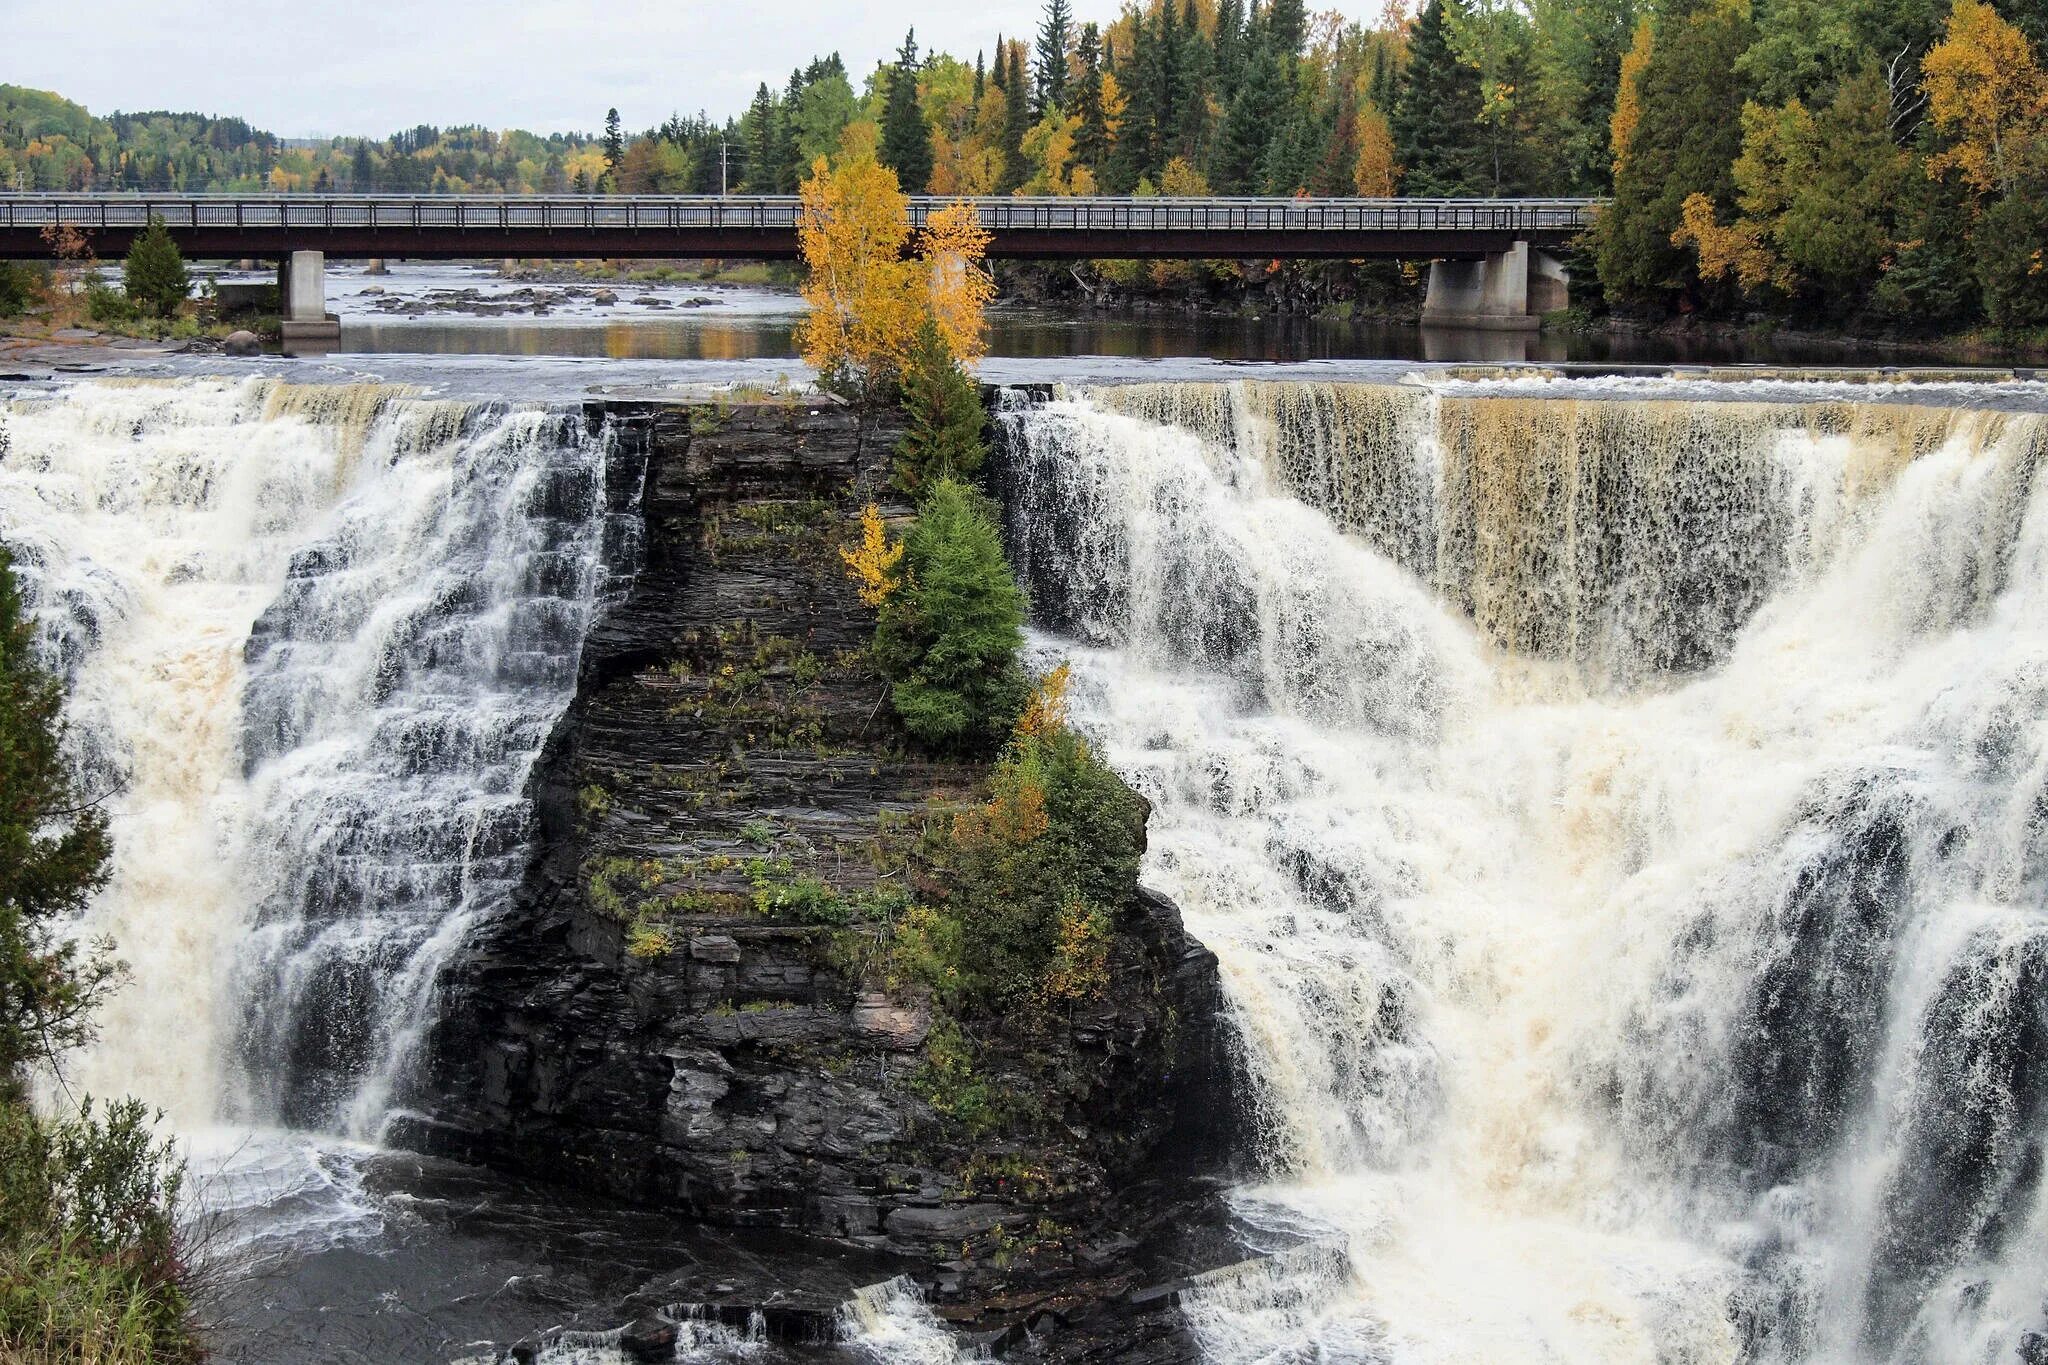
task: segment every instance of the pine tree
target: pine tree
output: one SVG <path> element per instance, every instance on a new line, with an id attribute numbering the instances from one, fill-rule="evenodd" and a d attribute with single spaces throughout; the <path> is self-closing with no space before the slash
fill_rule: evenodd
<path id="1" fill-rule="evenodd" d="M 978 109 L 986 91 L 985 55 L 981 50 L 977 50 L 972 98 L 974 107 Z"/>
<path id="2" fill-rule="evenodd" d="M 922 195 L 928 187 L 934 162 L 930 135 L 916 87 L 920 66 L 913 28 L 908 34 L 890 74 L 882 124 L 879 160 L 896 171 L 904 192 Z"/>
<path id="3" fill-rule="evenodd" d="M 1462 12 L 1462 0 L 1430 0 L 1413 29 L 1403 90 L 1391 116 L 1392 128 L 1403 171 L 1402 190 L 1415 197 L 1453 197 L 1485 194 L 1492 183 L 1478 125 L 1483 107 L 1477 70 L 1459 58 L 1451 43 L 1451 25 Z"/>
<path id="4" fill-rule="evenodd" d="M 778 120 L 775 147 L 775 192 L 783 194 L 793 193 L 806 171 L 802 153 L 798 112 L 803 90 L 803 80 L 801 71 L 792 70 L 786 87 Z"/>
<path id="5" fill-rule="evenodd" d="M 1280 129 L 1275 124 L 1290 106 L 1289 88 L 1280 54 L 1276 51 L 1263 15 L 1254 15 L 1248 34 L 1244 70 L 1218 138 L 1214 162 L 1214 183 L 1220 194 L 1250 194 L 1264 189 L 1268 150 Z"/>
<path id="6" fill-rule="evenodd" d="M 360 194 L 373 192 L 374 188 L 374 165 L 367 141 L 358 139 L 352 154 L 350 184 L 352 192 Z"/>
<path id="7" fill-rule="evenodd" d="M 1269 41 L 1283 61 L 1290 66 L 1300 58 L 1306 39 L 1307 24 L 1303 0 L 1272 0 L 1266 15 L 1266 27 Z"/>
<path id="8" fill-rule="evenodd" d="M 1242 69 L 1245 46 L 1245 13 L 1243 0 L 1221 0 L 1218 9 L 1213 41 L 1213 76 L 1215 88 L 1226 110 L 1235 92 Z"/>
<path id="9" fill-rule="evenodd" d="M 1049 110 L 1065 107 L 1069 71 L 1067 57 L 1071 32 L 1071 12 L 1069 0 L 1047 0 L 1036 46 L 1036 81 L 1032 104 L 1033 120 L 1042 119 Z"/>
<path id="10" fill-rule="evenodd" d="M 1028 99 L 1030 87 L 1027 85 L 1021 43 L 1013 41 L 1010 47 L 1005 85 L 1006 99 L 1003 135 L 1003 169 L 998 184 L 998 193 L 1011 193 L 1031 176 L 1031 168 L 1022 146 L 1030 125 Z"/>
<path id="11" fill-rule="evenodd" d="M 606 118 L 602 146 L 607 169 L 606 173 L 607 179 L 616 184 L 624 159 L 625 146 L 619 112 L 615 107 L 608 110 Z"/>
<path id="12" fill-rule="evenodd" d="M 188 270 L 161 217 L 152 212 L 148 217 L 144 231 L 135 238 L 124 260 L 123 277 L 127 298 L 138 309 L 159 318 L 171 316 L 189 295 L 191 284 Z"/>
<path id="13" fill-rule="evenodd" d="M 778 122 L 774 99 L 765 82 L 760 82 L 745 122 L 745 164 L 742 184 L 747 193 L 770 194 L 776 192 L 778 137 Z"/>
<path id="14" fill-rule="evenodd" d="M 1179 54 L 1176 66 L 1176 125 L 1172 141 L 1175 154 L 1198 166 L 1207 162 L 1211 136 L 1209 94 L 1213 77 L 1214 49 L 1200 29 L 1196 0 L 1185 0 L 1184 16 L 1179 31 Z"/>
<path id="15" fill-rule="evenodd" d="M 896 449 L 895 479 L 898 487 L 914 495 L 938 479 L 950 477 L 969 478 L 978 472 L 987 454 L 984 439 L 986 416 L 977 385 L 960 367 L 937 325 L 928 317 L 919 328 L 901 379 L 902 399 L 908 421 L 906 432 Z"/>
<path id="16" fill-rule="evenodd" d="M 1098 27 L 1093 22 L 1082 25 L 1077 43 L 1077 59 L 1081 69 L 1073 94 L 1074 106 L 1079 125 L 1075 135 L 1074 148 L 1077 160 L 1101 177 L 1110 152 L 1110 141 L 1103 101 L 1103 90 Z"/>
<path id="17" fill-rule="evenodd" d="M 1128 194 L 1153 172 L 1153 152 L 1156 127 L 1157 84 L 1154 35 L 1150 26 L 1141 19 L 1133 25 L 1131 50 L 1114 70 L 1126 101 L 1105 178 L 1105 188 L 1116 194 Z"/>
<path id="18" fill-rule="evenodd" d="M 105 816 L 79 787 L 65 756 L 61 685 L 39 665 L 7 550 L 0 546 L 0 1090 L 10 1098 L 27 1062 L 50 1057 L 91 1037 L 90 1013 L 112 988 L 118 969 L 108 944 L 81 944 L 68 930 L 84 909 L 88 897 L 105 883 L 109 847 Z"/>
<path id="19" fill-rule="evenodd" d="M 1634 86 L 1641 109 L 1616 170 L 1614 199 L 1597 220 L 1599 277 L 1610 296 L 1642 298 L 1685 288 L 1692 275 L 1691 259 L 1670 240 L 1682 223 L 1684 201 L 1694 194 L 1705 195 L 1725 217 L 1735 202 L 1734 163 L 1741 150 L 1744 86 L 1732 75 L 1754 32 L 1747 7 L 1718 0 L 1682 0 L 1659 13 L 1648 60 Z"/>

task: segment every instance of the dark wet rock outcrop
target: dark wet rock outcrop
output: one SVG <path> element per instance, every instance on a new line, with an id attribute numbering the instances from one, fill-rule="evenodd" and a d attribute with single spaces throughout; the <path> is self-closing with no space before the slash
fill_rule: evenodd
<path id="1" fill-rule="evenodd" d="M 1238 1125 L 1213 958 L 1186 934 L 1173 904 L 1148 892 L 1120 910 L 1110 950 L 1111 989 L 1059 1015 L 952 1021 L 872 968 L 874 942 L 888 926 L 845 911 L 906 875 L 900 852 L 934 803 L 969 797 L 980 770 L 914 755 L 891 729 L 864 650 L 872 627 L 838 561 L 860 506 L 877 493 L 888 431 L 862 438 L 848 410 L 812 401 L 685 405 L 613 403 L 591 414 L 618 432 L 611 479 L 615 506 L 639 499 L 644 537 L 610 550 L 633 584 L 588 641 L 577 695 L 536 773 L 537 857 L 512 907 L 484 926 L 449 975 L 400 1142 L 730 1225 L 798 1230 L 909 1258 L 948 1315 L 973 1327 L 1057 1320 L 1232 1254 L 1207 1235 L 1209 1182 L 1230 1162 Z M 1001 1120 L 964 1116 L 950 1099 L 966 1056 L 974 1085 L 1003 1098 Z"/>

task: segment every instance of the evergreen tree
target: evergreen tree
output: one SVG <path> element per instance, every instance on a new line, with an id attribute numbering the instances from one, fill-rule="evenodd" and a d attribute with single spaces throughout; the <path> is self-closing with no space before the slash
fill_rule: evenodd
<path id="1" fill-rule="evenodd" d="M 1071 12 L 1069 0 L 1047 0 L 1036 46 L 1036 81 L 1032 104 L 1033 120 L 1042 119 L 1049 110 L 1065 107 L 1069 72 L 1067 55 L 1071 37 Z"/>
<path id="2" fill-rule="evenodd" d="M 142 312 L 161 318 L 172 316 L 189 295 L 191 284 L 187 268 L 161 217 L 152 212 L 148 217 L 145 229 L 134 240 L 124 260 L 123 273 L 124 286 L 129 302 Z"/>
<path id="3" fill-rule="evenodd" d="M 1153 29 L 1141 17 L 1133 26 L 1131 50 L 1114 69 L 1126 103 L 1115 139 L 1103 187 L 1115 194 L 1129 194 L 1141 180 L 1153 175 L 1157 125 L 1157 78 Z"/>
<path id="4" fill-rule="evenodd" d="M 367 141 L 358 139 L 354 146 L 351 163 L 350 188 L 355 193 L 371 193 L 374 189 L 374 165 Z"/>
<path id="5" fill-rule="evenodd" d="M 1074 109 L 1079 124 L 1073 142 L 1077 160 L 1101 177 L 1109 156 L 1110 140 L 1103 100 L 1103 87 L 1099 48 L 1099 30 L 1093 22 L 1082 25 L 1077 43 L 1077 59 L 1081 69 L 1073 94 Z"/>
<path id="6" fill-rule="evenodd" d="M 928 187 L 934 163 L 932 145 L 916 85 L 920 67 L 913 29 L 909 32 L 890 73 L 882 123 L 879 159 L 896 172 L 903 191 L 910 194 L 923 194 Z"/>
<path id="7" fill-rule="evenodd" d="M 1265 24 L 1269 42 L 1291 72 L 1293 64 L 1299 60 L 1306 42 L 1307 24 L 1303 0 L 1272 0 L 1267 10 Z"/>
<path id="8" fill-rule="evenodd" d="M 1213 81 L 1226 109 L 1235 91 L 1242 70 L 1245 41 L 1245 14 L 1243 0 L 1220 0 L 1213 40 Z"/>
<path id="9" fill-rule="evenodd" d="M 113 987 L 118 969 L 107 943 L 81 944 L 68 930 L 106 879 L 109 848 L 105 818 L 94 799 L 80 790 L 64 753 L 61 686 L 38 662 L 7 550 L 0 546 L 0 1098 L 13 1098 L 27 1063 L 50 1058 L 91 1038 L 90 1013 Z"/>
<path id="10" fill-rule="evenodd" d="M 984 439 L 986 416 L 977 385 L 959 366 L 936 324 L 927 316 L 916 335 L 901 381 L 903 405 L 908 419 L 906 432 L 896 449 L 895 479 L 898 487 L 914 495 L 937 480 L 950 477 L 970 478 L 978 472 L 987 454 Z"/>
<path id="11" fill-rule="evenodd" d="M 978 109 L 985 93 L 986 83 L 985 55 L 981 50 L 977 50 L 972 98 L 974 107 Z"/>
<path id="12" fill-rule="evenodd" d="M 1178 49 L 1173 71 L 1174 79 L 1173 101 L 1176 118 L 1170 147 L 1175 154 L 1198 166 L 1207 163 L 1211 139 L 1210 92 L 1214 61 L 1213 47 L 1200 28 L 1196 0 L 1185 0 L 1183 20 L 1178 27 Z"/>
<path id="13" fill-rule="evenodd" d="M 785 91 L 777 124 L 774 156 L 776 193 L 794 193 L 806 171 L 801 144 L 798 113 L 803 92 L 802 71 L 792 70 Z"/>
<path id="14" fill-rule="evenodd" d="M 624 160 L 625 145 L 619 111 L 614 107 L 607 111 L 602 146 L 607 169 L 606 176 L 615 186 Z"/>
<path id="15" fill-rule="evenodd" d="M 765 83 L 760 82 L 744 124 L 745 166 L 741 184 L 749 194 L 771 194 L 776 192 L 779 142 L 774 98 Z"/>
<path id="16" fill-rule="evenodd" d="M 1031 167 L 1023 149 L 1024 138 L 1030 127 L 1028 104 L 1030 88 L 1026 79 L 1021 42 L 1011 42 L 1005 84 L 1006 101 L 1003 134 L 1003 168 L 998 184 L 998 193 L 1010 193 L 1031 177 Z"/>
<path id="17" fill-rule="evenodd" d="M 1009 732 L 1029 690 L 1018 663 L 1025 606 L 1002 550 L 1000 535 L 985 499 L 958 481 L 943 478 L 932 486 L 906 539 L 902 586 L 882 602 L 873 646 L 875 661 L 891 682 L 891 703 L 910 735 L 934 749 L 973 752 L 994 749 Z"/>
<path id="18" fill-rule="evenodd" d="M 1289 88 L 1280 53 L 1273 44 L 1262 15 L 1255 15 L 1250 30 L 1243 74 L 1226 114 L 1216 148 L 1214 181 L 1217 191 L 1224 194 L 1253 194 L 1264 189 L 1269 149 L 1278 130 L 1275 123 L 1291 106 Z"/>
<path id="19" fill-rule="evenodd" d="M 1600 278 L 1610 296 L 1643 298 L 1683 289 L 1692 277 L 1691 259 L 1670 240 L 1681 224 L 1683 203 L 1692 194 L 1704 194 L 1726 215 L 1736 199 L 1732 165 L 1741 150 L 1744 87 L 1732 75 L 1753 34 L 1747 5 L 1735 0 L 1679 0 L 1658 16 L 1650 56 L 1636 84 L 1641 111 L 1616 170 L 1614 199 L 1599 218 L 1598 266 Z"/>
<path id="20" fill-rule="evenodd" d="M 1401 95 L 1390 117 L 1403 174 L 1402 190 L 1414 197 L 1453 197 L 1486 194 L 1492 180 L 1478 125 L 1483 109 L 1477 70 L 1459 58 L 1451 44 L 1451 26 L 1462 13 L 1462 0 L 1429 0 L 1411 34 L 1409 59 Z"/>

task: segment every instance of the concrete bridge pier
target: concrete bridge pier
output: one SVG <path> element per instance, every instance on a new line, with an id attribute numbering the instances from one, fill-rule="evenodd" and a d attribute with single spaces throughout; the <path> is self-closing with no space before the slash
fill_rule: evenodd
<path id="1" fill-rule="evenodd" d="M 1508 331 L 1537 330 L 1544 313 L 1567 307 L 1569 278 L 1561 261 L 1545 252 L 1533 250 L 1527 241 L 1518 241 L 1508 250 L 1476 260 L 1439 260 L 1432 263 L 1421 321 L 1424 325 Z"/>
<path id="2" fill-rule="evenodd" d="M 279 266 L 282 347 L 287 355 L 316 354 L 336 349 L 341 333 L 339 319 L 325 309 L 324 251 L 293 251 Z"/>

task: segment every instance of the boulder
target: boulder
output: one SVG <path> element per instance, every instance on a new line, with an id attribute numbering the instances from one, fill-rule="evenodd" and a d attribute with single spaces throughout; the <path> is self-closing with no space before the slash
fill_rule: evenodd
<path id="1" fill-rule="evenodd" d="M 608 307 L 617 303 L 617 296 L 615 292 L 608 289 L 600 289 L 593 295 L 593 304 L 602 307 Z"/>
<path id="2" fill-rule="evenodd" d="M 221 346 L 226 355 L 238 357 L 252 357 L 260 355 L 262 351 L 261 339 L 256 334 L 247 330 L 237 330 L 226 337 Z"/>

